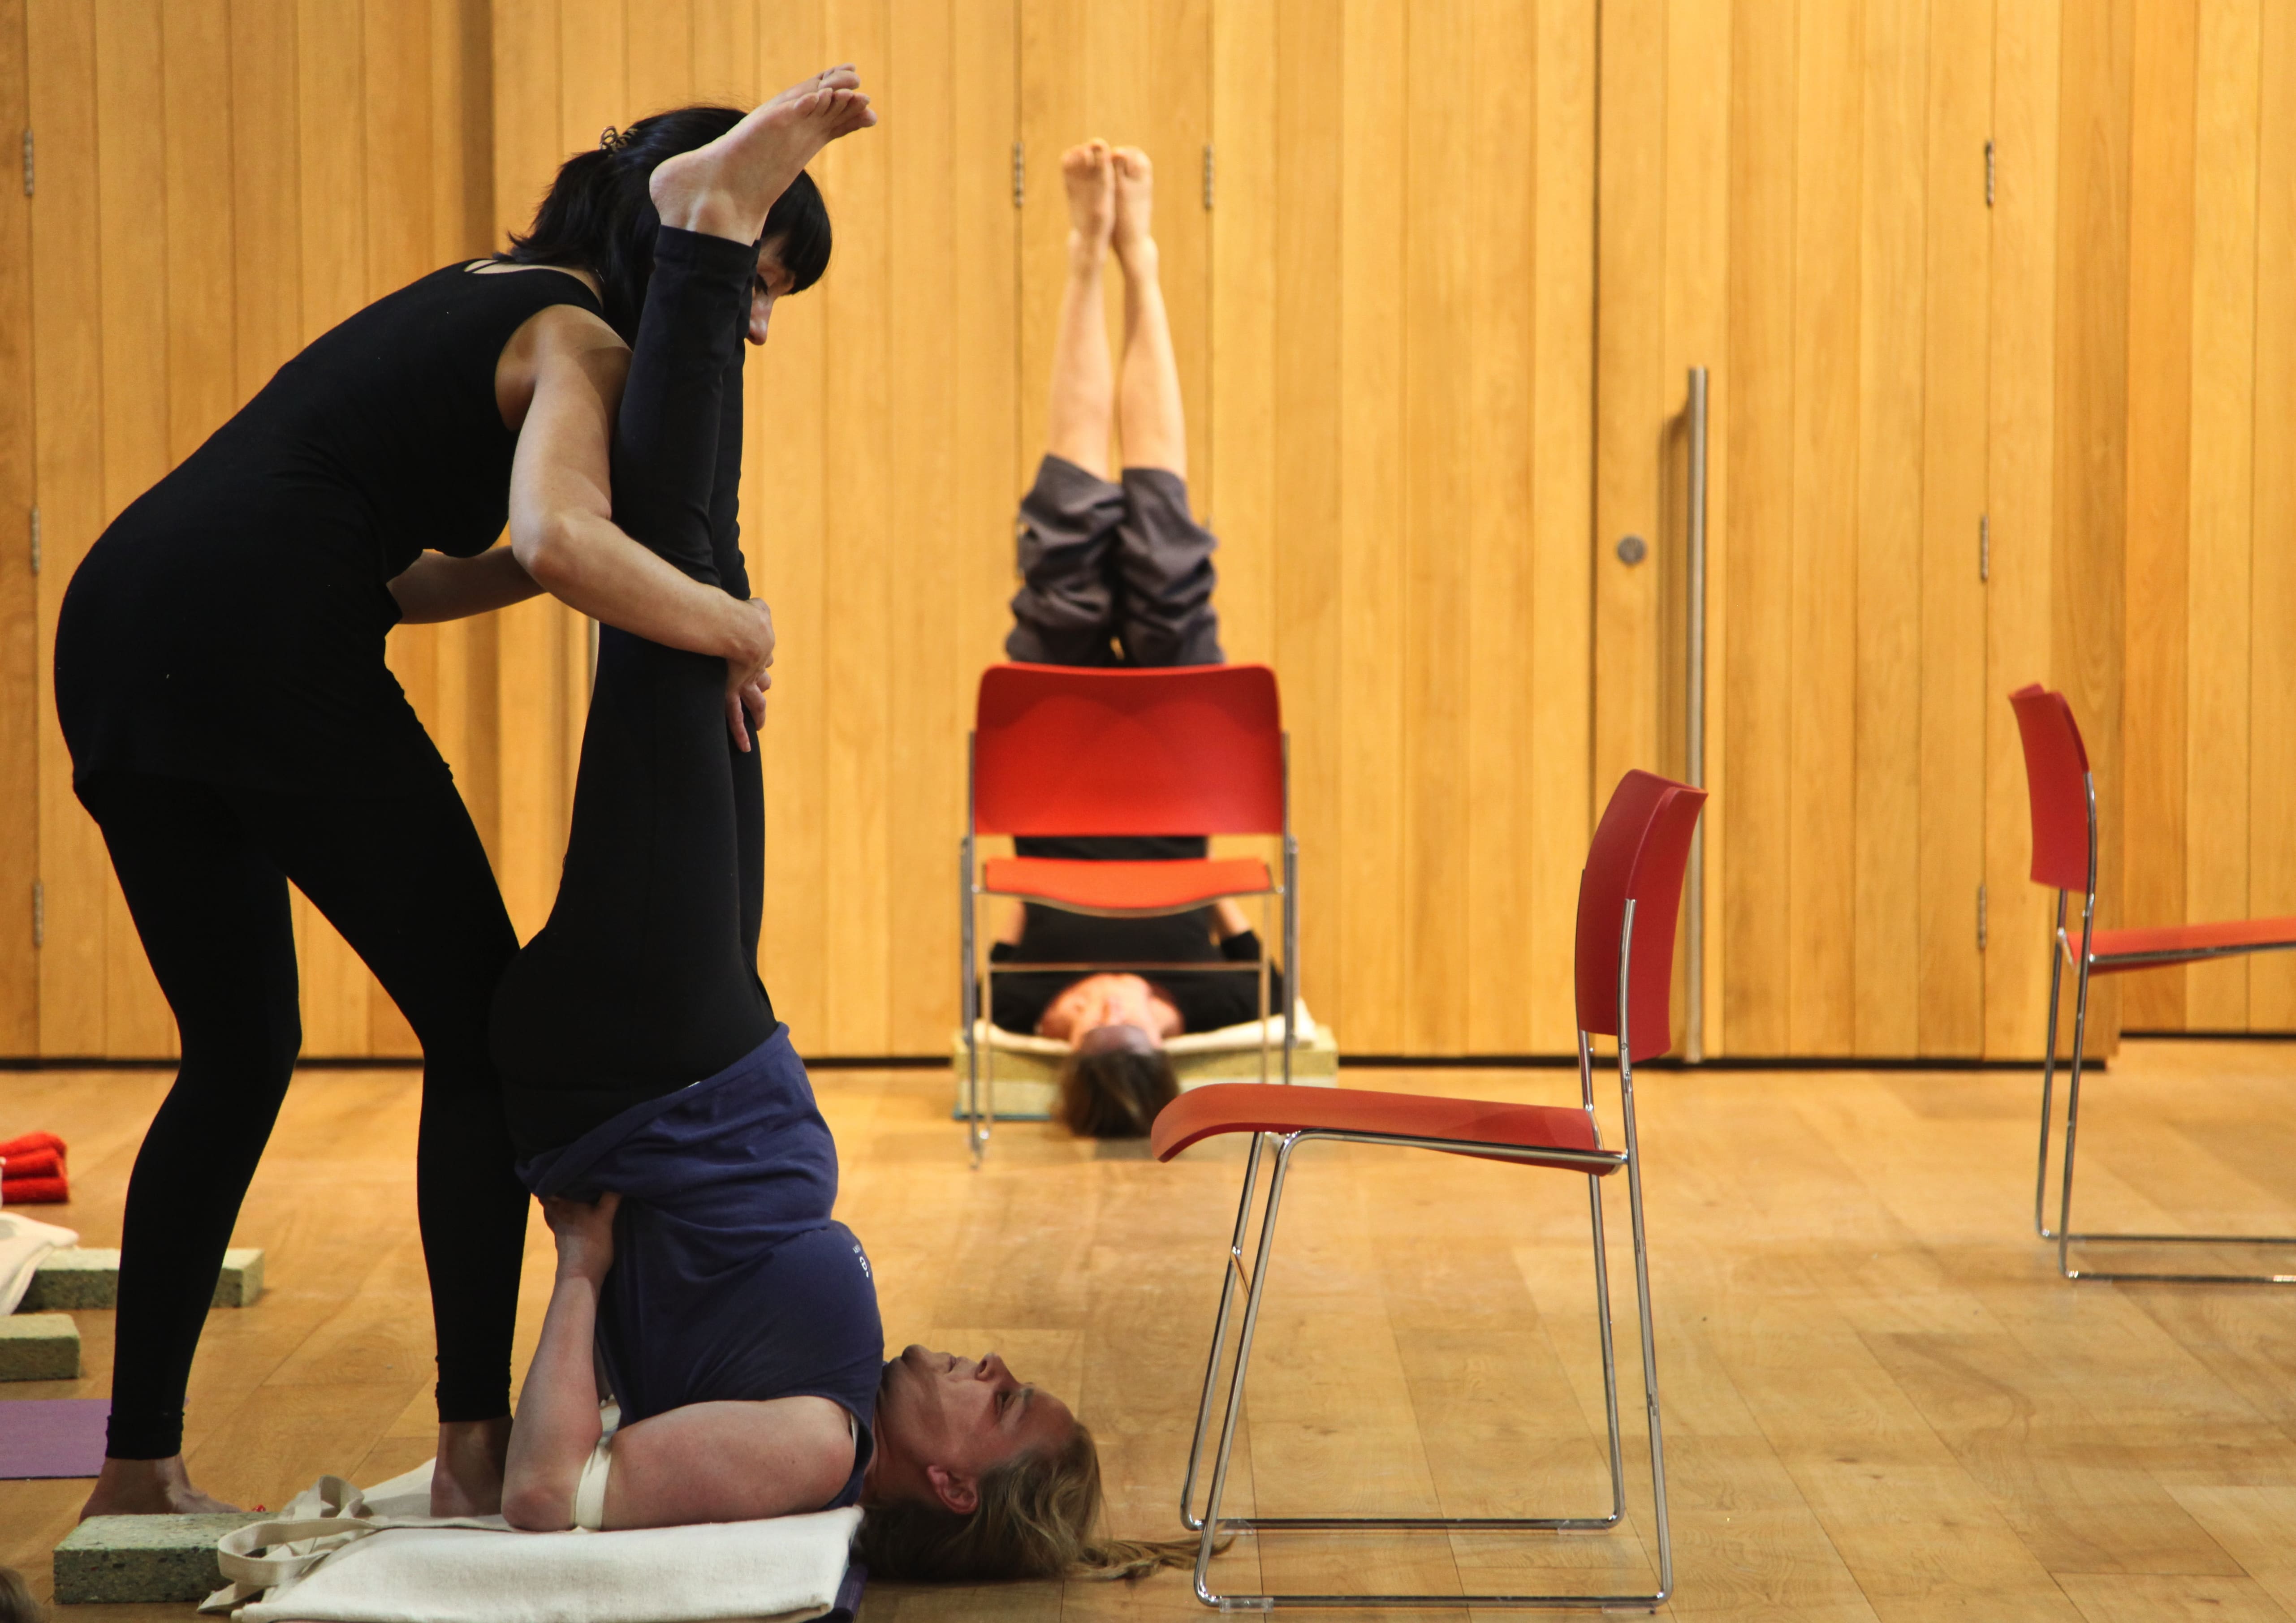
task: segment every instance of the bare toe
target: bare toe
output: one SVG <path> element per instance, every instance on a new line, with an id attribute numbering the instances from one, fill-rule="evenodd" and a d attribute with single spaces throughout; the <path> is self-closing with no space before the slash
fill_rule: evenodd
<path id="1" fill-rule="evenodd" d="M 1150 240 L 1152 201 L 1152 164 L 1144 150 L 1129 146 L 1115 149 L 1111 154 L 1114 211 L 1112 240 L 1119 253 Z"/>
<path id="2" fill-rule="evenodd" d="M 1072 147 L 1062 155 L 1062 168 L 1073 228 L 1089 249 L 1097 250 L 1107 242 L 1113 222 L 1113 173 L 1109 145 L 1104 140 L 1095 139 Z"/>

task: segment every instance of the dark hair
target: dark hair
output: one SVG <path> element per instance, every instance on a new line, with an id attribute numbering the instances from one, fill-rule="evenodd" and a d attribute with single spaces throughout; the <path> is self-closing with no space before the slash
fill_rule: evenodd
<path id="1" fill-rule="evenodd" d="M 1078 1135 L 1099 1138 L 1136 1138 L 1146 1135 L 1158 1113 L 1177 1095 L 1177 1078 L 1169 1056 L 1162 1048 L 1143 1044 L 1092 1042 L 1100 1033 L 1129 1029 L 1103 1027 L 1086 1034 L 1063 1061 L 1058 1075 L 1061 1119 Z"/>
<path id="2" fill-rule="evenodd" d="M 1105 1578 L 1133 1578 L 1164 1566 L 1191 1566 L 1199 1549 L 1196 1538 L 1142 1541 L 1096 1537 L 1103 1504 L 1097 1444 L 1080 1421 L 1067 1441 L 1049 1450 L 1023 1452 L 981 1474 L 977 1508 L 970 1514 L 956 1514 L 937 1504 L 905 1499 L 867 1508 L 856 1539 L 856 1549 L 872 1577 L 891 1581 L 974 1582 L 1075 1575 Z"/>
<path id="3" fill-rule="evenodd" d="M 40 1623 L 44 1614 L 21 1574 L 12 1568 L 0 1566 L 0 1623 Z"/>
<path id="4" fill-rule="evenodd" d="M 510 250 L 495 257 L 502 262 L 579 267 L 599 278 L 605 320 L 627 340 L 634 341 L 651 272 L 660 219 L 648 191 L 652 173 L 664 160 L 707 144 L 734 127 L 744 115 L 731 107 L 695 105 L 652 115 L 562 163 L 527 234 L 512 234 Z M 776 245 L 776 256 L 791 278 L 791 291 L 803 291 L 819 281 L 829 263 L 832 235 L 826 209 L 811 177 L 801 171 L 768 212 L 759 241 Z"/>

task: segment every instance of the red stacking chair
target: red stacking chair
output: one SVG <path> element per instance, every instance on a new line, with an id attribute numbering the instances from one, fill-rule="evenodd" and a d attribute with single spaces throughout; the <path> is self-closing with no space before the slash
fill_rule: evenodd
<path id="1" fill-rule="evenodd" d="M 1633 1061 L 1663 1053 L 1670 1045 L 1669 996 L 1675 929 L 1691 835 L 1706 797 L 1703 791 L 1636 770 L 1621 779 L 1597 828 L 1582 875 L 1576 932 L 1576 998 L 1582 1101 L 1576 1110 L 1365 1091 L 1277 1088 L 1245 1084 L 1206 1086 L 1177 1098 L 1158 1115 L 1151 1143 L 1160 1161 L 1213 1135 L 1252 1134 L 1181 1504 L 1184 1524 L 1202 1536 L 1193 1577 L 1198 1600 L 1224 1611 L 1394 1606 L 1653 1607 L 1668 1599 L 1673 1581 L 1632 1078 Z M 1604 1514 L 1535 1518 L 1221 1517 L 1220 1511 L 1285 1180 L 1297 1147 L 1319 1139 L 1465 1154 L 1580 1174 L 1587 1182 L 1609 1439 L 1611 1506 Z M 1503 1530 L 1593 1531 L 1616 1527 L 1624 1515 L 1620 1428 L 1600 1180 L 1622 1168 L 1627 1172 L 1658 1548 L 1658 1590 L 1647 1594 L 1218 1594 L 1208 1585 L 1210 1562 L 1220 1534 L 1277 1529 Z M 1203 1514 L 1194 1512 L 1194 1492 L 1238 1279 L 1247 1290 L 1242 1322 Z M 1624 1143 L 1605 1148 L 1595 1115 L 1591 1036 L 1616 1036 Z M 1275 1148 L 1255 1259 L 1247 1272 L 1242 1251 L 1263 1150 Z"/>
<path id="2" fill-rule="evenodd" d="M 2092 976 L 2214 960 L 2237 955 L 2296 947 L 2296 917 L 2118 929 L 2093 929 L 2096 900 L 2096 806 L 2094 781 L 2079 729 L 2064 696 L 2034 683 L 2011 694 L 2027 766 L 2032 831 L 2032 880 L 2058 890 L 2046 1034 L 2035 1211 L 2037 1233 L 2057 1242 L 2059 1271 L 2068 1279 L 2292 1284 L 2296 1275 L 2103 1272 L 2070 1266 L 2070 1243 L 2226 1244 L 2296 1244 L 2296 1235 L 2207 1235 L 2072 1232 L 2070 1221 L 2088 986 Z M 2069 1072 L 2058 1225 L 2054 1230 L 2045 1222 L 2061 980 L 2069 962 L 2077 971 L 2075 1024 Z M 2067 933 L 2068 898 L 2074 893 L 2084 897 L 2079 948 Z"/>
<path id="3" fill-rule="evenodd" d="M 1283 1038 L 1282 1078 L 1291 1082 L 1298 995 L 1297 849 L 1288 819 L 1288 749 L 1274 671 L 1258 665 L 1103 669 L 1003 664 L 982 673 L 970 749 L 968 823 L 961 850 L 963 1017 L 968 1055 L 969 1142 L 977 1164 L 988 1140 L 978 1025 L 988 1000 L 975 946 L 977 900 L 998 895 L 1101 916 L 1148 916 L 1187 911 L 1230 897 L 1276 896 L 1282 902 L 1282 962 L 1291 991 Z M 979 836 L 1214 835 L 1281 835 L 1283 872 L 1279 881 L 1256 857 L 1115 862 L 1022 857 L 977 859 Z M 1123 965 L 1159 974 L 1236 970 L 1238 963 Z M 1264 939 L 1259 960 L 1263 1078 L 1267 1075 L 1267 955 Z M 1092 973 L 1105 964 L 1030 963 L 1014 969 Z"/>

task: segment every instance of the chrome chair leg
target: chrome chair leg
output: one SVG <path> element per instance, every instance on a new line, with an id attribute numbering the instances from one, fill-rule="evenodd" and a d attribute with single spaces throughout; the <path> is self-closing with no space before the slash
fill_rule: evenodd
<path id="1" fill-rule="evenodd" d="M 2069 1256 L 2070 1244 L 2233 1245 L 2275 1246 L 2296 1245 L 2296 1235 L 2185 1234 L 2075 1231 L 2070 1228 L 2070 1214 L 2074 1173 L 2075 1143 L 2081 1072 L 2079 1067 L 2084 1046 L 2087 973 L 2084 964 L 2078 994 L 2071 1067 L 2068 1078 L 2064 1160 L 2057 1241 L 2059 1270 L 2065 1279 L 2079 1282 L 2296 1285 L 2296 1273 L 2254 1273 L 2105 1270 L 2071 1266 Z"/>
<path id="2" fill-rule="evenodd" d="M 1673 1590 L 1671 1552 L 1664 1489 L 1662 1441 L 1656 1426 L 1659 1400 L 1637 1170 L 1628 1162 L 1647 1410 L 1650 1416 L 1660 1588 L 1653 1594 L 1223 1594 L 1210 1587 L 1208 1570 L 1220 1536 L 1281 1530 L 1512 1531 L 1599 1531 L 1614 1528 L 1623 1517 L 1623 1491 L 1606 1269 L 1598 1258 L 1598 1309 L 1605 1334 L 1606 1383 L 1610 1392 L 1613 1508 L 1608 1516 L 1564 1518 L 1389 1517 L 1361 1516 L 1227 1517 L 1220 1514 L 1257 1324 L 1267 1284 L 1273 1238 L 1292 1152 L 1316 1134 L 1304 1130 L 1279 1137 L 1255 1258 L 1248 1279 L 1243 1319 L 1204 1513 L 1200 1520 L 1188 1513 L 1197 1462 L 1193 1454 L 1183 1502 L 1184 1521 L 1200 1537 L 1193 1578 L 1194 1594 L 1201 1603 L 1222 1611 L 1398 1608 L 1654 1611 Z M 1257 1158 L 1247 1181 L 1223 1292 L 1223 1308 L 1233 1299 Z M 1220 1348 L 1217 1340 L 1207 1374 L 1206 1400 L 1212 1391 Z M 1594 1221 L 1600 1234 L 1599 1188 Z M 1199 1439 L 1207 1415 L 1200 1406 Z"/>
<path id="3" fill-rule="evenodd" d="M 1607 1457 L 1611 1486 L 1611 1509 L 1603 1525 L 1614 1527 L 1624 1516 L 1622 1445 L 1613 1325 L 1607 1269 L 1607 1255 L 1599 1176 L 1590 1175 L 1587 1179 L 1590 1207 L 1601 1357 L 1603 1369 L 1608 1438 Z"/>
<path id="4" fill-rule="evenodd" d="M 1221 1291 L 1181 1499 L 1182 1521 L 1187 1531 L 1197 1531 L 1204 1525 L 1193 1510 L 1193 1492 L 1210 1422 L 1217 1381 L 1232 1312 L 1235 1283 L 1242 1272 L 1242 1251 L 1266 1135 L 1252 1134 L 1235 1224 L 1229 1249 L 1229 1266 L 1224 1268 Z"/>
<path id="5" fill-rule="evenodd" d="M 2050 947 L 2052 968 L 2045 1049 L 2044 1075 L 2033 1219 L 2038 1235 L 2045 1239 L 2056 1238 L 2046 1221 L 2046 1201 L 2052 1119 L 2054 1076 L 2059 1018 L 2060 995 L 2065 952 L 2063 933 L 2067 893 L 2059 890 L 2056 933 Z"/>
<path id="6" fill-rule="evenodd" d="M 1280 1201 L 1297 1135 L 1281 1138 L 1274 1164 L 1257 1252 L 1247 1292 L 1245 1310 L 1201 1535 L 1193 1577 L 1194 1594 L 1202 1603 L 1223 1611 L 1234 1609 L 1234 1602 L 1217 1594 L 1209 1586 L 1209 1566 L 1224 1525 L 1218 1512 L 1223 1498 L 1258 1317 L 1262 1305 Z"/>
<path id="7" fill-rule="evenodd" d="M 1659 1587 L 1651 1599 L 1653 1608 L 1671 1595 L 1674 1586 L 1663 1451 L 1659 1381 L 1655 1360 L 1653 1316 L 1649 1285 L 1639 1152 L 1632 1099 L 1632 1070 L 1624 1034 L 1628 1023 L 1622 1020 L 1620 1054 L 1621 1088 L 1625 1098 L 1624 1129 L 1640 1335 L 1659 1562 Z"/>

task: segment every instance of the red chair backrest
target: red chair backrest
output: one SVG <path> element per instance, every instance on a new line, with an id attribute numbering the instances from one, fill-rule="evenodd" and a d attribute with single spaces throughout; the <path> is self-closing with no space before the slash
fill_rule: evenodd
<path id="1" fill-rule="evenodd" d="M 1003 664 L 985 670 L 980 685 L 973 744 L 973 815 L 977 832 L 1024 835 L 1169 835 L 1281 833 L 1285 831 L 1283 742 L 1279 698 L 1273 670 L 1256 665 L 1108 669 Z"/>
<path id="2" fill-rule="evenodd" d="M 1670 997 L 1674 942 L 1684 876 L 1693 833 L 1707 792 L 1639 770 L 1627 772 L 1614 791 L 1592 840 L 1582 876 L 1576 929 L 1576 996 L 1578 1024 L 1587 1034 L 1617 1036 L 1619 951 L 1627 900 L 1636 903 L 1629 968 L 1629 1050 L 1637 1060 L 1664 1053 L 1671 1044 Z"/>
<path id="3" fill-rule="evenodd" d="M 2089 840 L 2087 793 L 2084 779 L 2091 769 L 2079 729 L 2063 695 L 2033 683 L 2008 696 L 2017 717 L 2028 775 L 2032 840 L 2031 880 L 2046 886 L 2086 894 L 2089 880 Z"/>

